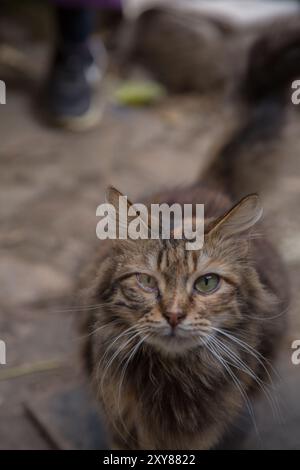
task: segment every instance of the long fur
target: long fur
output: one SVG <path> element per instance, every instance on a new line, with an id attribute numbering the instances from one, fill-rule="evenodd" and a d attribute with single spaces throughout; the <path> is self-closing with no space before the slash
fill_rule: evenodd
<path id="1" fill-rule="evenodd" d="M 209 449 L 218 445 L 245 408 L 252 417 L 251 399 L 256 392 L 264 393 L 274 408 L 268 386 L 272 373 L 270 363 L 276 354 L 283 334 L 289 297 L 284 268 L 277 253 L 264 236 L 262 227 L 240 234 L 224 232 L 224 221 L 232 208 L 236 174 L 234 167 L 240 151 L 260 140 L 271 139 L 274 134 L 273 115 L 270 109 L 282 109 L 283 102 L 277 91 L 265 101 L 261 79 L 264 75 L 261 63 L 258 84 L 254 84 L 253 62 L 246 77 L 251 76 L 251 90 L 247 88 L 251 103 L 257 102 L 259 107 L 249 113 L 249 119 L 226 143 L 203 180 L 189 187 L 154 195 L 147 203 L 205 203 L 205 244 L 201 252 L 185 252 L 183 240 L 114 241 L 103 241 L 83 282 L 81 298 L 85 311 L 81 316 L 81 333 L 84 337 L 83 351 L 86 367 L 97 397 L 102 406 L 115 448 L 188 449 Z M 167 328 L 166 313 L 174 304 L 187 315 L 190 330 L 199 335 L 197 346 L 181 347 L 182 342 L 164 339 L 156 333 L 155 326 Z M 191 278 L 208 267 L 224 273 L 222 288 L 213 295 L 204 297 L 187 294 L 186 286 L 182 280 Z M 141 270 L 141 266 L 152 270 L 159 279 L 165 279 L 159 298 L 140 290 L 135 277 L 125 273 Z M 277 43 L 276 58 L 266 60 L 266 67 L 272 62 L 275 71 L 287 48 L 286 39 L 282 49 Z"/>

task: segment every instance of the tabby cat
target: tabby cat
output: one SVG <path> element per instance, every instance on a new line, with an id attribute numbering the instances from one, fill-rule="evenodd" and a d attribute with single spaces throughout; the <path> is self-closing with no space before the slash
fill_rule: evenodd
<path id="1" fill-rule="evenodd" d="M 186 251 L 185 240 L 106 240 L 101 242 L 82 291 L 82 302 L 86 307 L 81 324 L 84 340 L 84 359 L 98 400 L 101 404 L 111 436 L 113 449 L 210 449 L 216 447 L 245 410 L 252 415 L 251 399 L 258 390 L 269 396 L 267 384 L 271 374 L 270 364 L 278 348 L 284 329 L 288 298 L 286 276 L 279 257 L 264 235 L 261 222 L 262 208 L 257 194 L 246 195 L 235 204 L 232 200 L 232 191 L 236 186 L 235 164 L 240 148 L 254 142 L 254 138 L 268 138 L 273 135 L 270 131 L 270 103 L 283 102 L 277 91 L 265 101 L 262 91 L 264 84 L 251 81 L 251 102 L 258 97 L 262 112 L 249 113 L 249 121 L 224 147 L 216 161 L 199 182 L 190 187 L 176 189 L 152 196 L 146 203 L 201 203 L 205 205 L 205 235 L 203 249 L 196 251 Z M 278 70 L 278 62 L 282 59 L 279 44 L 267 61 L 267 69 Z M 107 193 L 108 201 L 115 205 L 120 193 L 111 187 Z M 248 78 L 255 76 L 250 64 Z M 260 77 L 265 77 L 260 67 Z M 285 41 L 283 54 L 287 46 Z"/>

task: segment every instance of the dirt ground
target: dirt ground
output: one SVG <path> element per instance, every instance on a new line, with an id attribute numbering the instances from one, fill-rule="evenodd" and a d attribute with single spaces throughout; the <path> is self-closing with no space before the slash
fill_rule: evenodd
<path id="1" fill-rule="evenodd" d="M 34 77 L 33 83 L 25 86 L 22 80 L 7 83 L 7 105 L 0 105 L 0 251 L 0 338 L 7 344 L 7 365 L 0 367 L 0 449 L 47 449 L 50 445 L 24 411 L 24 402 L 57 388 L 77 382 L 81 373 L 78 366 L 76 333 L 73 322 L 75 314 L 68 310 L 75 278 L 82 268 L 95 239 L 96 208 L 104 199 L 105 186 L 113 184 L 133 199 L 142 194 L 162 188 L 193 181 L 206 161 L 209 148 L 222 126 L 224 105 L 220 96 L 198 97 L 170 97 L 156 107 L 136 109 L 118 107 L 111 101 L 109 90 L 106 94 L 106 110 L 101 124 L 95 130 L 78 135 L 48 128 L 34 114 L 32 104 L 37 83 L 41 83 L 46 67 L 49 48 L 47 44 L 34 43 L 24 50 Z M 279 363 L 279 369 L 283 378 L 280 387 L 284 401 L 285 428 L 281 433 L 270 417 L 270 411 L 264 402 L 258 405 L 258 420 L 263 431 L 262 447 L 300 448 L 300 368 L 291 364 L 291 342 L 300 338 L 299 295 L 300 267 L 300 217 L 299 212 L 300 190 L 300 160 L 297 146 L 287 151 L 286 160 L 276 164 L 277 177 L 265 189 L 266 208 L 274 219 L 274 238 L 289 268 L 293 293 L 290 329 Z M 15 371 L 18 378 L 6 378 L 1 375 L 15 367 L 26 365 L 43 370 L 20 375 L 23 369 Z M 286 143 L 292 134 L 300 136 L 300 115 L 299 123 L 293 124 L 286 133 Z M 259 446 L 254 437 L 250 437 L 245 447 Z M 264 177 L 268 183 L 269 168 L 266 164 Z M 108 75 L 106 90 L 115 78 Z"/>

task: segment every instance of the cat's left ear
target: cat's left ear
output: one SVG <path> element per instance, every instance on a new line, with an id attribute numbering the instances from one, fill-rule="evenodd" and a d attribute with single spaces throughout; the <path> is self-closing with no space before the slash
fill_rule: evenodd
<path id="1" fill-rule="evenodd" d="M 118 216 L 119 216 L 119 211 L 120 207 L 119 205 L 120 199 L 125 201 L 125 196 L 118 190 L 114 187 L 112 186 L 108 186 L 108 187 L 105 194 L 106 201 L 114 206 L 115 209 Z M 133 204 L 128 199 L 126 199 L 126 204 L 128 210 Z"/>
<path id="2" fill-rule="evenodd" d="M 253 194 L 245 197 L 222 217 L 216 221 L 212 228 L 209 231 L 209 235 L 213 235 L 217 234 L 223 236 L 231 236 L 245 231 L 251 228 L 259 221 L 263 213 L 263 209 L 258 194 Z"/>

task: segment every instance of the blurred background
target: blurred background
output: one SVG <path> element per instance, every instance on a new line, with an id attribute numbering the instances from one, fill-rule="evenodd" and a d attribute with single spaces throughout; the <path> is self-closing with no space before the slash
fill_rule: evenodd
<path id="1" fill-rule="evenodd" d="M 0 78 L 6 85 L 6 104 L 0 104 L 0 338 L 6 345 L 6 365 L 0 365 L 0 449 L 105 448 L 105 436 L 80 369 L 78 353 L 78 339 L 73 319 L 81 313 L 69 307 L 73 300 L 75 283 L 96 241 L 96 207 L 104 201 L 105 186 L 112 184 L 133 199 L 162 188 L 189 183 L 205 167 L 226 123 L 235 116 L 240 105 L 237 91 L 245 73 L 251 44 L 266 30 L 284 36 L 286 30 L 300 22 L 299 2 L 279 1 L 190 0 L 170 1 L 118 0 L 64 1 L 2 0 L 0 8 Z M 248 448 L 300 449 L 300 366 L 292 363 L 292 342 L 300 339 L 300 213 L 300 115 L 297 106 L 290 103 L 282 131 L 271 156 L 266 152 L 266 161 L 251 170 L 263 192 L 264 204 L 272 222 L 270 234 L 288 266 L 293 296 L 289 331 L 277 364 L 281 376 L 275 392 L 280 397 L 283 419 L 279 424 L 264 400 L 255 404 L 259 435 L 253 433 L 237 447 Z"/>

